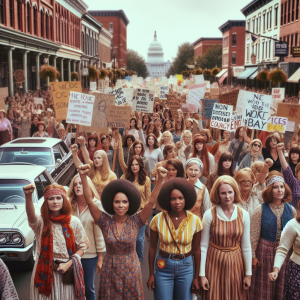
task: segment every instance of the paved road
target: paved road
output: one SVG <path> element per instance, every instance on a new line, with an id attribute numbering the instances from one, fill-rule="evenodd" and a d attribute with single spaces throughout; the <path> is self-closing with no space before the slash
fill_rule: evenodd
<path id="1" fill-rule="evenodd" d="M 30 300 L 30 288 L 31 272 L 27 272 L 23 271 L 18 262 L 14 262 L 10 263 L 6 263 L 9 269 L 14 283 L 16 287 L 20 300 Z M 148 258 L 149 240 L 145 234 L 144 253 L 144 257 L 141 263 L 142 273 L 142 277 L 145 299 L 146 300 L 153 300 L 153 293 L 149 291 L 146 285 L 148 278 L 149 271 L 148 264 Z M 98 292 L 99 274 L 95 279 L 96 292 L 97 290 Z"/>

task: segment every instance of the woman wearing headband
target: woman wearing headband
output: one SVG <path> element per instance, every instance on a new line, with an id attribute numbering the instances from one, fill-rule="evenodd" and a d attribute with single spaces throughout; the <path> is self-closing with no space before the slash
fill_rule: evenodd
<path id="1" fill-rule="evenodd" d="M 35 185 L 29 184 L 23 188 L 26 200 L 26 209 L 29 225 L 34 232 L 37 245 L 37 259 L 34 266 L 30 289 L 30 299 L 35 300 L 57 300 L 76 299 L 85 300 L 85 294 L 83 272 L 81 262 L 81 258 L 90 245 L 89 241 L 81 222 L 77 217 L 71 215 L 71 206 L 66 196 L 67 194 L 63 186 L 56 184 L 52 184 L 45 188 L 44 193 L 44 201 L 41 208 L 41 215 L 37 215 L 33 203 Z"/>
<path id="2" fill-rule="evenodd" d="M 269 280 L 268 273 L 272 272 L 276 249 L 278 247 L 281 233 L 286 224 L 297 215 L 296 209 L 286 202 L 291 202 L 291 191 L 284 181 L 284 177 L 277 175 L 273 176 L 274 171 L 270 173 L 266 182 L 266 188 L 262 193 L 264 203 L 258 206 L 253 213 L 251 220 L 251 237 L 252 259 L 252 266 L 253 270 L 252 285 L 250 291 L 251 295 L 251 299 L 264 300 L 279 300 L 283 299 L 283 295 L 284 281 L 286 262 L 284 264 L 276 285 Z"/>
<path id="3" fill-rule="evenodd" d="M 264 157 L 261 154 L 262 148 L 262 144 L 260 140 L 256 139 L 255 139 L 249 143 L 249 153 L 244 157 L 239 165 L 238 171 L 239 170 L 247 167 L 250 168 L 251 168 L 252 164 L 257 161 L 264 161 Z"/>
<path id="4" fill-rule="evenodd" d="M 203 164 L 201 160 L 197 158 L 189 158 L 186 164 L 186 175 L 188 179 L 188 180 L 194 187 L 197 194 L 197 200 L 195 204 L 191 210 L 190 211 L 195 214 L 202 220 L 204 212 L 212 207 L 212 206 L 207 188 L 203 185 L 199 179 L 200 178 L 203 171 Z"/>

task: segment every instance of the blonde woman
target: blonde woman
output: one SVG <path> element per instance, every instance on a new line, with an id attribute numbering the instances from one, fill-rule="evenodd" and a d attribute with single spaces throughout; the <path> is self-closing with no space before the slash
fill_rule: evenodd
<path id="1" fill-rule="evenodd" d="M 84 196 L 82 182 L 78 173 L 71 181 L 68 192 L 68 197 L 72 207 L 71 215 L 77 217 L 81 222 L 91 245 L 82 257 L 81 261 L 84 273 L 85 295 L 87 300 L 95 300 L 95 288 L 94 286 L 95 272 L 99 273 L 102 267 L 103 259 L 102 253 L 106 251 L 105 244 L 101 229 L 95 223 Z M 88 184 L 92 194 L 94 202 L 100 210 L 103 210 L 99 195 L 94 185 L 89 177 L 87 177 Z"/>
<path id="2" fill-rule="evenodd" d="M 169 131 L 164 131 L 160 140 L 160 148 L 162 152 L 163 152 L 165 145 L 173 144 L 173 136 L 171 132 Z"/>
<path id="3" fill-rule="evenodd" d="M 88 152 L 86 148 L 85 141 L 83 137 L 79 137 L 78 140 L 80 144 L 82 152 L 83 157 L 86 164 L 90 165 L 90 169 L 88 175 L 91 179 L 96 188 L 96 189 L 100 196 L 101 196 L 102 191 L 107 184 L 113 180 L 117 179 L 116 174 L 110 170 L 108 159 L 106 152 L 102 150 L 99 150 L 94 153 L 93 161 L 90 160 Z M 70 148 L 71 148 L 74 163 L 77 169 L 81 165 L 81 161 L 79 159 L 77 154 L 78 148 L 77 144 L 73 144 Z"/>
<path id="4" fill-rule="evenodd" d="M 191 145 L 192 139 L 192 134 L 190 130 L 184 130 L 181 136 L 181 141 L 176 143 L 176 146 L 178 150 L 178 158 L 182 163 L 184 167 L 185 167 L 187 159 L 188 159 L 190 154 L 192 150 L 192 143 Z"/>

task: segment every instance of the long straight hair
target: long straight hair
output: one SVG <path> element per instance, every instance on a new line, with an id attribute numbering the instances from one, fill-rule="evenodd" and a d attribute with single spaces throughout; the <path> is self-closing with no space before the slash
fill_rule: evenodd
<path id="1" fill-rule="evenodd" d="M 96 177 L 99 177 L 97 176 L 100 172 L 101 178 L 101 180 L 106 180 L 109 176 L 111 171 L 110 168 L 106 152 L 103 150 L 97 150 L 94 154 L 94 158 L 96 154 L 100 154 L 102 161 L 101 171 L 97 170 L 95 165 L 93 162 L 93 165 L 91 169 L 90 168 L 89 176 L 90 176 L 92 180 Z"/>
<path id="2" fill-rule="evenodd" d="M 146 181 L 147 173 L 146 175 L 145 167 L 143 161 L 139 155 L 134 155 L 129 159 L 127 171 L 126 179 L 132 182 L 134 182 L 135 178 L 135 176 L 131 169 L 131 165 L 135 159 L 138 163 L 140 168 L 139 172 L 138 181 L 140 185 L 144 185 Z"/>
<path id="3" fill-rule="evenodd" d="M 203 137 L 198 137 L 193 140 L 193 150 L 192 157 L 197 157 L 202 161 L 203 165 L 203 173 L 202 175 L 206 177 L 209 175 L 209 158 L 208 151 L 206 147 L 205 140 Z M 198 143 L 202 143 L 203 145 L 203 149 L 202 149 L 200 154 L 198 154 L 198 152 L 196 148 L 196 144 Z"/>

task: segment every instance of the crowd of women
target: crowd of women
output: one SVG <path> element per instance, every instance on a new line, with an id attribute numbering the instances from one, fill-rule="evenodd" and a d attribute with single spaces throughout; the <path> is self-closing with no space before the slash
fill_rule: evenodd
<path id="1" fill-rule="evenodd" d="M 287 300 L 300 299 L 300 163 L 300 150 L 297 138 L 291 143 L 287 159 L 282 135 L 240 127 L 233 133 L 211 129 L 197 114 L 185 115 L 180 109 L 173 117 L 171 111 L 161 105 L 156 105 L 154 114 L 131 114 L 130 128 L 122 129 L 112 128 L 108 135 L 93 133 L 88 136 L 80 133 L 76 143 L 70 143 L 74 163 L 80 173 L 74 177 L 67 192 L 61 185 L 53 184 L 44 189 L 44 202 L 39 216 L 36 212 L 32 202 L 34 184 L 24 187 L 28 220 L 37 241 L 37 258 L 32 277 L 31 290 L 31 299 L 47 300 L 72 299 L 96 299 L 94 284 L 95 273 L 100 273 L 98 299 L 144 299 L 140 262 L 143 258 L 144 240 L 145 234 L 149 236 L 149 277 L 144 280 L 156 299 L 196 299 L 197 293 L 204 300 L 226 299 Z M 3 123 L 4 113 L 0 113 L 0 130 Z M 44 123 L 43 132 L 53 125 Z M 51 119 L 55 129 L 63 125 L 55 125 L 55 119 Z M 66 141 L 65 133 L 59 137 Z"/>

